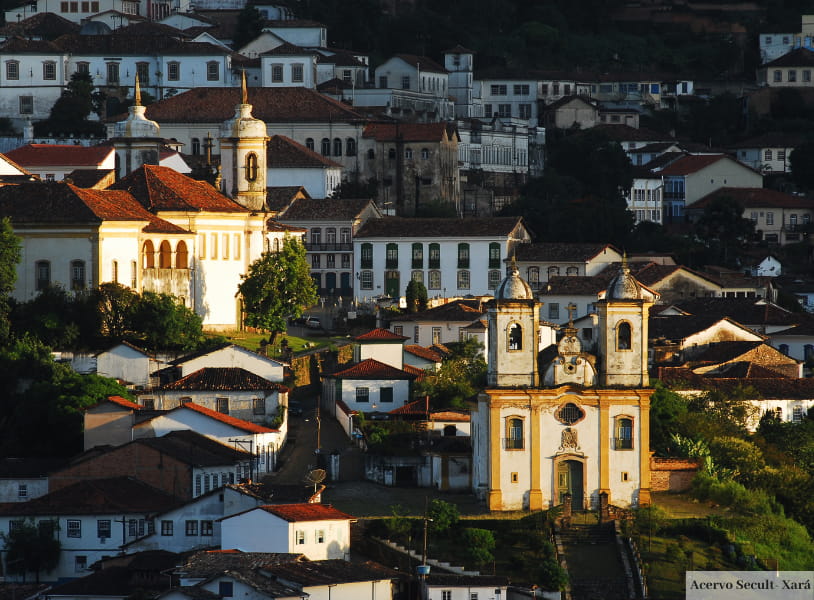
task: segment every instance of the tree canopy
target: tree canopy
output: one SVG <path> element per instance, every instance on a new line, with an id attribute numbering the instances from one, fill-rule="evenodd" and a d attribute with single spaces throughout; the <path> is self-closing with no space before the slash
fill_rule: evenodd
<path id="1" fill-rule="evenodd" d="M 21 258 L 21 240 L 14 234 L 9 218 L 2 218 L 0 222 L 0 343 L 7 339 L 10 331 L 9 315 L 10 307 L 10 295 L 14 288 L 17 278 L 17 265 Z"/>
<path id="2" fill-rule="evenodd" d="M 34 572 L 38 583 L 41 572 L 51 572 L 58 566 L 61 549 L 61 543 L 55 534 L 56 522 L 52 521 L 43 521 L 36 523 L 32 520 L 22 520 L 16 522 L 15 526 L 6 533 L 0 534 L 5 542 L 6 558 L 6 565 L 9 572 L 15 574 L 20 574 L 25 578 L 26 573 Z"/>
<path id="3" fill-rule="evenodd" d="M 408 312 L 413 313 L 427 309 L 428 295 L 427 290 L 423 283 L 413 280 L 411 280 L 407 285 L 405 294 L 407 307 Z"/>
<path id="4" fill-rule="evenodd" d="M 315 282 L 311 277 L 305 249 L 299 239 L 287 236 L 279 252 L 266 252 L 249 267 L 249 271 L 239 286 L 239 292 L 243 298 L 246 325 L 271 332 L 271 344 L 278 334 L 285 331 L 287 319 L 300 317 L 305 309 L 315 304 L 318 299 Z"/>

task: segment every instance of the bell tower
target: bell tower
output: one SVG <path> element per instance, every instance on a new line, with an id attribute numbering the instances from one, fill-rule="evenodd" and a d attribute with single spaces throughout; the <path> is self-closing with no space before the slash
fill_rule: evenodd
<path id="1" fill-rule="evenodd" d="M 598 338 L 599 384 L 606 387 L 647 387 L 649 383 L 648 364 L 648 322 L 649 310 L 657 300 L 657 295 L 640 284 L 630 272 L 625 254 L 620 271 L 611 281 L 606 291 L 605 298 L 597 302 L 599 340 Z"/>
<path id="2" fill-rule="evenodd" d="M 251 210 L 262 210 L 265 204 L 267 189 L 266 147 L 268 139 L 266 124 L 252 116 L 252 106 L 248 103 L 245 71 L 242 76 L 241 89 L 241 102 L 236 107 L 234 117 L 221 125 L 220 132 L 222 183 L 222 192 L 243 206 Z"/>
<path id="3" fill-rule="evenodd" d="M 160 136 L 160 128 L 157 123 L 146 118 L 146 107 L 142 105 L 139 78 L 136 74 L 134 86 L 134 104 L 127 109 L 129 113 L 126 120 L 116 123 L 112 140 L 115 149 L 116 171 L 116 177 L 120 179 L 144 165 L 158 165 L 163 140 Z"/>

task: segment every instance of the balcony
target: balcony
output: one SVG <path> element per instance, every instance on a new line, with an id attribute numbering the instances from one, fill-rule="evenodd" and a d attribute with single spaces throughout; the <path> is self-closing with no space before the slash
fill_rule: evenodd
<path id="1" fill-rule="evenodd" d="M 345 252 L 351 252 L 353 249 L 353 243 L 322 243 L 306 242 L 305 247 L 307 251 L 322 251 Z"/>

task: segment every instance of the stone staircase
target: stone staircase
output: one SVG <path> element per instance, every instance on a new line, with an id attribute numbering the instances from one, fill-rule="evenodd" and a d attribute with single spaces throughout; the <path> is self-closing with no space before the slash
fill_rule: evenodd
<path id="1" fill-rule="evenodd" d="M 613 522 L 601 524 L 575 524 L 559 530 L 558 535 L 559 541 L 563 548 L 570 579 L 571 595 L 572 600 L 634 600 L 636 596 L 631 582 L 628 577 L 621 557 Z"/>

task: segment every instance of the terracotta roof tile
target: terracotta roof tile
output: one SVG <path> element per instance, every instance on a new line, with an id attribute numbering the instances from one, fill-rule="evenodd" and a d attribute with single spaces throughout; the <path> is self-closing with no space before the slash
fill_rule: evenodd
<path id="1" fill-rule="evenodd" d="M 353 221 L 361 215 L 365 209 L 372 205 L 372 201 L 368 199 L 322 199 L 300 198 L 293 201 L 287 209 L 278 218 L 283 221 L 323 221 L 328 220 Z"/>
<path id="2" fill-rule="evenodd" d="M 687 155 L 682 157 L 663 168 L 659 173 L 664 176 L 673 176 L 688 175 L 699 171 L 728 158 L 722 154 L 704 154 L 702 155 Z M 742 165 L 745 170 L 749 168 Z"/>
<path id="3" fill-rule="evenodd" d="M 412 344 L 404 346 L 404 351 L 431 362 L 440 363 L 444 357 L 435 350 L 418 345 Z"/>
<path id="4" fill-rule="evenodd" d="M 398 238 L 416 237 L 423 238 L 446 237 L 500 237 L 509 236 L 516 228 L 522 224 L 522 219 L 518 217 L 503 217 L 481 218 L 476 217 L 463 219 L 451 218 L 420 218 L 386 217 L 386 218 L 368 220 L 357 233 L 356 238 L 369 238 L 376 237 L 393 239 Z"/>
<path id="5" fill-rule="evenodd" d="M 402 342 L 405 340 L 410 339 L 406 336 L 400 335 L 383 328 L 377 328 L 357 336 L 353 340 L 359 342 L 375 342 L 379 341 L 392 342 Z"/>
<path id="6" fill-rule="evenodd" d="M 109 396 L 107 399 L 108 402 L 112 403 L 124 408 L 140 411 L 144 408 L 138 404 L 125 399 L 119 396 Z"/>
<path id="7" fill-rule="evenodd" d="M 281 211 L 287 208 L 293 201 L 296 197 L 301 196 L 311 198 L 303 186 L 272 186 L 267 188 L 266 204 L 270 211 Z"/>
<path id="8" fill-rule="evenodd" d="M 54 40 L 53 44 L 64 51 L 69 51 L 75 54 L 84 55 L 101 54 L 105 56 L 156 54 L 157 52 L 163 55 L 223 56 L 232 54 L 231 50 L 206 42 L 181 41 L 171 36 L 151 35 L 122 35 L 114 32 L 109 35 L 92 35 L 66 34 Z M 180 31 L 177 35 L 183 35 Z"/>
<path id="9" fill-rule="evenodd" d="M 445 137 L 450 138 L 458 133 L 450 131 L 449 126 L 445 123 L 383 123 L 371 123 L 365 126 L 363 133 L 363 137 L 375 139 L 380 142 L 394 141 L 398 138 L 405 142 L 428 142 L 437 143 L 442 141 Z"/>
<path id="10" fill-rule="evenodd" d="M 272 382 L 242 368 L 236 367 L 207 367 L 198 370 L 174 382 L 165 385 L 160 388 L 167 391 L 221 390 L 240 390 L 244 391 L 261 390 L 273 390 L 288 391 L 285 387 L 278 383 Z"/>
<path id="11" fill-rule="evenodd" d="M 383 379 L 413 379 L 418 375 L 408 372 L 406 369 L 402 370 L 373 359 L 367 359 L 349 367 L 333 373 L 327 373 L 323 376 L 334 378 L 359 379 L 368 379 L 372 380 Z"/>
<path id="12" fill-rule="evenodd" d="M 263 120 L 268 124 L 287 122 L 315 122 L 354 123 L 362 120 L 362 116 L 342 103 L 304 87 L 277 88 L 249 87 L 248 92 L 248 100 L 253 108 L 252 113 L 255 118 Z M 236 105 L 240 103 L 240 90 L 236 88 L 213 88 L 199 87 L 166 99 L 155 102 L 147 107 L 146 113 L 147 117 L 160 123 L 169 122 L 198 123 L 220 123 L 233 117 Z M 126 116 L 120 115 L 113 119 L 119 121 Z"/>
<path id="13" fill-rule="evenodd" d="M 267 168 L 341 168 L 342 165 L 327 158 L 283 135 L 276 135 L 271 137 L 267 145 Z"/>
<path id="14" fill-rule="evenodd" d="M 558 261 L 585 262 L 594 258 L 605 250 L 610 249 L 620 253 L 618 249 L 611 244 L 571 243 L 531 243 L 529 244 L 521 244 L 516 247 L 516 261 Z"/>
<path id="15" fill-rule="evenodd" d="M 330 559 L 315 561 L 294 561 L 278 564 L 270 568 L 270 572 L 282 580 L 294 582 L 304 587 L 318 587 L 347 583 L 388 580 L 400 578 L 400 573 L 382 565 L 370 561 L 362 562 L 351 562 L 340 559 Z"/>
<path id="16" fill-rule="evenodd" d="M 767 377 L 749 378 L 734 377 L 730 378 L 714 377 L 707 377 L 696 374 L 690 369 L 683 367 L 659 367 L 658 372 L 658 379 L 668 384 L 674 389 L 689 390 L 693 389 L 710 390 L 718 390 L 725 393 L 747 386 L 755 389 L 759 397 L 765 399 L 809 399 L 814 397 L 814 378 L 794 378 L 779 376 L 772 378 Z"/>
<path id="17" fill-rule="evenodd" d="M 454 322 L 471 322 L 479 319 L 485 312 L 485 308 L 476 306 L 479 304 L 469 302 L 464 300 L 456 300 L 422 311 L 415 313 L 407 313 L 390 318 L 392 322 L 411 321 L 431 321 Z"/>
<path id="18" fill-rule="evenodd" d="M 64 34 L 79 32 L 80 26 L 52 12 L 40 12 L 18 22 L 7 22 L 4 26 L 0 27 L 0 34 L 7 37 L 18 36 L 30 39 L 35 37 L 39 37 L 47 40 L 51 40 Z"/>
<path id="19" fill-rule="evenodd" d="M 447 74 L 448 72 L 445 68 L 429 57 L 410 54 L 396 54 L 395 57 L 400 59 L 412 66 L 418 68 L 422 71 L 439 73 L 443 74 Z"/>
<path id="20" fill-rule="evenodd" d="M 425 370 L 408 364 L 403 364 L 403 371 L 416 377 L 416 381 L 422 381 L 426 377 L 427 373 Z"/>
<path id="21" fill-rule="evenodd" d="M 726 321 L 748 330 L 748 332 L 761 337 L 765 337 L 726 317 L 722 318 L 712 315 L 672 315 L 666 316 L 652 315 L 649 320 L 648 336 L 652 339 L 664 338 L 664 339 L 677 342 L 697 333 L 708 329 L 719 323 Z"/>
<path id="22" fill-rule="evenodd" d="M 300 504 L 289 504 L 265 505 L 258 507 L 267 512 L 290 522 L 318 521 L 323 520 L 353 520 L 356 518 L 334 508 L 330 505 L 306 503 Z"/>
<path id="23" fill-rule="evenodd" d="M 0 45 L 0 53 L 5 55 L 12 54 L 30 54 L 59 55 L 63 52 L 62 48 L 52 41 L 23 39 L 22 37 L 11 37 Z"/>
<path id="24" fill-rule="evenodd" d="M 250 433 L 272 433 L 280 431 L 278 430 L 269 428 L 218 412 L 192 402 L 186 402 L 169 412 L 171 412 L 182 409 L 188 409 L 234 427 Z"/>
<path id="25" fill-rule="evenodd" d="M 797 48 L 763 65 L 762 64 L 761 69 L 767 69 L 777 67 L 799 67 L 814 66 L 814 52 L 806 48 Z"/>
<path id="26" fill-rule="evenodd" d="M 765 188 L 746 188 L 722 187 L 703 197 L 689 207 L 693 209 L 702 209 L 717 198 L 728 197 L 738 202 L 744 209 L 755 208 L 793 208 L 814 210 L 814 199 L 802 196 L 797 196 Z"/>

